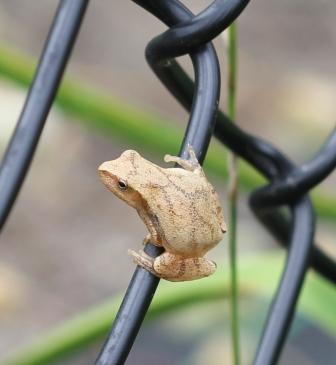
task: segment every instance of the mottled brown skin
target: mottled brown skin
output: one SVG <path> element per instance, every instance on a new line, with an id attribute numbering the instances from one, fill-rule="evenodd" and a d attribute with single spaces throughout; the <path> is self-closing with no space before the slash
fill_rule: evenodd
<path id="1" fill-rule="evenodd" d="M 117 159 L 103 163 L 99 168 L 99 173 L 102 181 L 110 191 L 136 209 L 139 215 L 149 230 L 149 235 L 145 238 L 145 242 L 149 241 L 155 245 L 164 247 L 165 252 L 156 258 L 149 257 L 142 249 L 139 253 L 129 250 L 136 263 L 161 278 L 172 281 L 183 281 L 197 279 L 211 275 L 216 269 L 215 263 L 203 257 L 205 253 L 220 242 L 226 229 L 218 196 L 213 187 L 208 181 L 191 148 L 189 150 L 190 160 L 166 155 L 165 162 L 177 162 L 182 168 L 162 168 L 144 159 L 135 151 L 127 150 Z"/>

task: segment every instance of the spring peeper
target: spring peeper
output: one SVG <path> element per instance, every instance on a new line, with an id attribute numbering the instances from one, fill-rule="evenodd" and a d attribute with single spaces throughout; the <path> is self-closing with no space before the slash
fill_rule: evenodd
<path id="1" fill-rule="evenodd" d="M 129 250 L 129 254 L 133 256 L 135 262 L 157 276 L 170 281 L 184 281 L 198 279 L 211 275 L 216 269 L 216 264 L 204 257 L 205 253 L 220 242 L 226 229 L 218 196 L 214 189 L 205 176 L 192 148 L 190 146 L 189 151 L 190 160 L 168 155 L 164 157 L 164 162 L 175 162 L 183 168 L 162 168 L 141 157 L 136 151 L 128 150 L 122 153 L 120 157 L 114 160 L 105 162 L 99 166 L 100 177 L 105 186 L 118 197 L 137 210 L 139 215 L 147 227 L 150 234 L 145 238 L 145 243 L 149 241 L 154 245 L 162 246 L 166 251 L 156 258 L 149 257 L 143 250 L 136 252 Z"/>

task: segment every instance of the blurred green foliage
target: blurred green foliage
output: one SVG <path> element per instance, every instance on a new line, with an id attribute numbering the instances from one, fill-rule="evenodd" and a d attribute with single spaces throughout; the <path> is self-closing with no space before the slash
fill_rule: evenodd
<path id="1" fill-rule="evenodd" d="M 57 97 L 56 103 L 63 111 L 73 117 L 77 121 L 87 126 L 96 132 L 112 138 L 119 138 L 132 144 L 140 150 L 147 150 L 162 155 L 168 153 L 173 154 L 177 153 L 184 133 L 183 128 L 172 122 L 164 119 L 159 116 L 139 109 L 95 89 L 84 85 L 80 82 L 67 78 L 63 81 Z M 3 45 L 0 48 L 0 76 L 22 87 L 29 87 L 35 67 L 36 61 Z M 218 143 L 212 142 L 205 163 L 206 170 L 221 179 L 227 179 L 227 153 L 225 148 Z M 336 218 L 336 194 L 317 188 L 312 196 L 319 215 L 328 218 Z M 242 187 L 249 190 L 262 184 L 265 180 L 255 170 L 242 161 L 239 165 L 239 182 Z"/>
<path id="2" fill-rule="evenodd" d="M 139 148 L 162 154 L 167 153 L 176 154 L 183 136 L 183 128 L 156 115 L 142 111 L 83 84 L 68 79 L 63 82 L 57 97 L 57 104 L 62 110 L 93 130 L 113 138 L 120 138 L 133 144 Z M 117 297 L 76 316 L 12 356 L 4 365 L 32 365 L 47 364 L 77 349 L 82 348 L 106 335 L 115 316 L 121 299 Z M 208 279 L 190 283 L 173 284 L 165 282 L 161 284 L 148 313 L 147 320 L 153 319 L 192 303 L 227 298 L 228 286 L 223 283 L 223 277 L 229 276 L 225 269 L 219 269 L 216 275 Z M 255 292 L 268 297 L 274 292 L 283 261 L 279 256 L 261 254 L 257 257 L 245 257 L 239 264 L 240 286 L 239 295 L 247 296 Z M 311 273 L 308 278 L 299 303 L 299 310 L 306 314 L 331 334 L 336 335 L 336 318 L 333 313 L 336 306 L 336 294 L 331 284 Z M 23 87 L 28 87 L 32 79 L 35 61 L 2 45 L 0 49 L 0 76 Z M 211 172 L 222 179 L 227 177 L 225 148 L 213 142 L 204 166 Z M 315 204 L 320 215 L 330 218 L 336 218 L 336 195 L 317 189 L 313 195 Z M 240 163 L 240 184 L 247 190 L 263 183 L 263 178 L 246 164 Z"/>
<path id="3" fill-rule="evenodd" d="M 25 348 L 18 351 L 1 365 L 46 365 L 88 345 L 102 339 L 107 333 L 114 319 L 121 301 L 121 295 L 112 299 L 76 316 L 43 336 Z M 147 321 L 159 318 L 193 303 L 207 302 L 214 300 L 222 300 L 224 305 L 228 296 L 229 288 L 227 283 L 225 284 L 223 278 L 228 277 L 228 268 L 223 264 L 220 265 L 216 274 L 207 279 L 191 282 L 172 283 L 164 281 L 161 282 L 152 304 L 146 317 Z M 251 301 L 256 294 L 270 298 L 275 290 L 284 260 L 283 255 L 275 254 L 261 254 L 257 256 L 246 256 L 241 258 L 239 262 L 240 290 L 239 297 L 251 297 Z M 298 306 L 299 312 L 307 316 L 332 336 L 336 336 L 336 317 L 333 312 L 336 307 L 336 295 L 333 285 L 311 272 L 308 276 Z"/>

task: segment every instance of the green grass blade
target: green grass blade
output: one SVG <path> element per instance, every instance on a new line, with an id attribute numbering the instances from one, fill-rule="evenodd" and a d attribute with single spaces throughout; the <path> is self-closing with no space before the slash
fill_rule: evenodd
<path id="1" fill-rule="evenodd" d="M 122 297 L 119 296 L 80 314 L 42 336 L 33 343 L 17 352 L 0 365 L 50 365 L 52 361 L 60 360 L 68 354 L 81 349 L 98 340 L 102 340 L 107 333 L 115 316 Z M 224 264 L 218 266 L 218 271 L 210 278 L 193 282 L 177 283 L 162 282 L 159 288 L 147 315 L 146 320 L 153 320 L 193 303 L 222 299 L 228 298 L 228 287 L 223 284 L 223 277 L 228 276 L 228 270 Z M 240 296 L 246 296 L 252 294 L 252 301 L 256 293 L 269 298 L 275 291 L 284 260 L 284 255 L 272 254 L 260 254 L 256 256 L 246 256 L 240 259 L 239 263 L 240 283 Z M 313 273 L 309 273 L 299 303 L 299 311 L 321 327 L 332 336 L 336 336 L 336 317 L 333 312 L 336 307 L 336 293 L 332 284 L 322 279 Z"/>
<path id="2" fill-rule="evenodd" d="M 229 206 L 229 228 L 228 233 L 229 247 L 230 287 L 230 312 L 231 342 L 233 365 L 240 365 L 240 347 L 239 324 L 238 276 L 237 267 L 237 210 L 238 188 L 238 177 L 237 172 L 238 164 L 237 157 L 230 151 L 228 164 L 229 168 L 229 186 L 228 190 Z M 237 35 L 236 24 L 232 24 L 227 31 L 227 55 L 228 59 L 227 108 L 228 115 L 233 122 L 236 120 L 236 113 L 237 59 Z"/>
<path id="3" fill-rule="evenodd" d="M 183 136 L 183 128 L 154 114 L 142 111 L 93 88 L 84 85 L 80 82 L 67 78 L 62 83 L 56 102 L 59 107 L 77 121 L 106 136 L 122 139 L 130 147 L 153 152 L 164 155 L 165 153 L 176 154 Z M 0 48 L 0 77 L 26 88 L 30 85 L 36 62 L 28 57 L 3 45 Z M 217 143 L 212 142 L 211 147 L 206 159 L 205 166 L 208 172 L 221 178 L 227 177 L 226 156 L 226 149 Z M 330 218 L 336 218 L 336 195 L 317 188 L 313 195 L 317 211 L 322 216 Z M 240 163 L 239 169 L 240 185 L 244 188 L 249 190 L 263 183 L 264 179 L 253 169 L 245 163 Z"/>

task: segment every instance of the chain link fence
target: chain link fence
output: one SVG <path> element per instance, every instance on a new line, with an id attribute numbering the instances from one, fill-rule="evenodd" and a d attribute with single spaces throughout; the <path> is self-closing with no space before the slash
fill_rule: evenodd
<path id="1" fill-rule="evenodd" d="M 179 155 L 187 159 L 187 146 L 192 145 L 201 164 L 204 160 L 212 136 L 216 137 L 219 141 L 262 174 L 270 183 L 253 191 L 250 197 L 250 206 L 255 215 L 265 228 L 270 231 L 287 251 L 287 258 L 276 294 L 273 299 L 254 360 L 255 365 L 276 364 L 288 333 L 305 276 L 310 267 L 332 283 L 336 283 L 336 263 L 315 243 L 315 212 L 309 197 L 310 190 L 323 181 L 336 167 L 336 134 L 334 130 L 313 158 L 301 166 L 297 166 L 283 153 L 268 142 L 243 131 L 218 109 L 220 90 L 220 73 L 216 50 L 210 42 L 237 19 L 248 4 L 249 0 L 216 0 L 199 14 L 194 15 L 178 0 L 153 1 L 133 0 L 139 5 L 166 24 L 169 29 L 152 40 L 146 48 L 146 58 L 153 71 L 166 87 L 189 113 L 189 119 Z M 59 5 L 32 84 L 15 130 L 2 162 L 0 173 L 0 228 L 5 224 L 25 177 L 76 38 L 89 0 L 62 0 Z M 160 281 L 141 267 L 137 266 L 107 340 L 95 364 L 121 364 L 125 362 Z M 180 56 L 189 54 L 194 68 L 195 80 L 191 79 L 175 59 Z M 155 258 L 162 250 L 148 243 L 144 251 Z"/>

